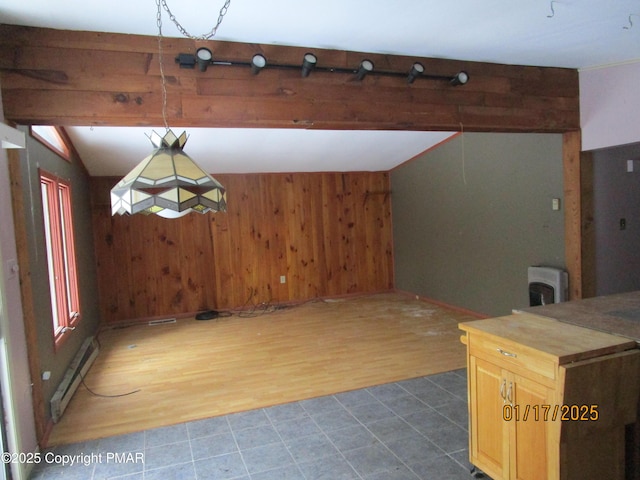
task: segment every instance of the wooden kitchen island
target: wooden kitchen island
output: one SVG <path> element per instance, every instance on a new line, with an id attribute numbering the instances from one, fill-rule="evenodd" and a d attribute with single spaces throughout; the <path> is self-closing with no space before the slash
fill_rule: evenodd
<path id="1" fill-rule="evenodd" d="M 636 478 L 634 429 L 626 426 L 635 422 L 640 393 L 640 352 L 634 336 L 626 336 L 638 326 L 632 318 L 634 307 L 628 295 L 615 299 L 591 299 L 586 306 L 581 301 L 523 310 L 509 316 L 463 323 L 458 326 L 465 332 L 461 340 L 467 345 L 467 362 L 469 387 L 470 462 L 496 479 L 615 479 Z M 603 314 L 609 316 L 599 323 L 597 319 Z"/>
<path id="2" fill-rule="evenodd" d="M 517 312 L 531 313 L 566 323 L 632 339 L 640 344 L 640 291 L 604 296 L 575 301 L 532 307 L 520 310 Z M 638 417 L 635 424 L 628 426 L 626 430 L 626 480 L 640 480 L 640 398 L 638 404 Z M 640 383 L 640 378 L 636 378 L 635 382 Z M 634 380 L 629 378 L 629 382 Z"/>

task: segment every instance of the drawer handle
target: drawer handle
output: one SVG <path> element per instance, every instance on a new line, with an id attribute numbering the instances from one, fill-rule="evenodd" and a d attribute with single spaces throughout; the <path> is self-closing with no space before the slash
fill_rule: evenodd
<path id="1" fill-rule="evenodd" d="M 517 358 L 517 354 L 511 353 L 500 348 L 497 348 L 497 351 L 501 354 L 508 357 Z"/>

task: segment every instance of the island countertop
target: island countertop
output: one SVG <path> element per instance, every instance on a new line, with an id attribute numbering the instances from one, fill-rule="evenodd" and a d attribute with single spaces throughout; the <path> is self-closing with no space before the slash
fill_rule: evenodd
<path id="1" fill-rule="evenodd" d="M 514 310 L 514 313 L 524 312 L 539 315 L 563 322 L 633 339 L 640 343 L 640 291 L 596 297 L 586 299 L 525 308 Z"/>

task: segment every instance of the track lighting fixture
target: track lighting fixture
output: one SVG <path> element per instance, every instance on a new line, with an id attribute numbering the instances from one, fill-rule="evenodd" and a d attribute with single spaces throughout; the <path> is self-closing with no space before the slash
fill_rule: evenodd
<path id="1" fill-rule="evenodd" d="M 468 82 L 469 78 L 468 74 L 464 71 L 462 71 L 458 73 L 450 80 L 450 84 L 453 86 L 457 86 L 466 84 Z"/>
<path id="2" fill-rule="evenodd" d="M 302 69 L 302 77 L 307 77 L 315 67 L 317 62 L 317 58 L 314 54 L 310 53 L 306 53 L 303 58 Z"/>
<path id="3" fill-rule="evenodd" d="M 405 77 L 408 84 L 412 84 L 418 78 L 440 81 L 445 81 L 454 86 L 465 85 L 469 80 L 469 75 L 464 71 L 460 71 L 454 76 L 426 74 L 424 65 L 416 61 L 411 67 L 408 74 L 396 71 L 386 71 L 374 70 L 374 63 L 368 59 L 363 59 L 357 68 L 351 68 L 324 66 L 320 67 L 317 64 L 317 57 L 312 53 L 306 53 L 303 58 L 302 65 L 267 63 L 265 56 L 259 53 L 254 55 L 250 62 L 244 61 L 213 60 L 213 53 L 207 48 L 201 47 L 193 54 L 187 54 L 181 53 L 176 56 L 175 61 L 180 64 L 180 68 L 195 68 L 196 63 L 200 71 L 204 72 L 209 65 L 239 67 L 250 67 L 252 74 L 257 75 L 265 68 L 288 70 L 300 70 L 303 78 L 308 77 L 312 71 L 327 73 L 355 75 L 355 81 L 362 81 L 366 75 L 371 75 L 397 77 Z"/>
<path id="4" fill-rule="evenodd" d="M 259 74 L 261 70 L 265 67 L 267 63 L 266 59 L 263 55 L 259 54 L 255 54 L 252 58 L 251 65 L 251 70 L 254 75 L 255 75 Z"/>
<path id="5" fill-rule="evenodd" d="M 201 47 L 196 50 L 196 61 L 201 72 L 205 72 L 209 64 L 211 64 L 213 58 L 211 50 L 205 47 Z"/>
<path id="6" fill-rule="evenodd" d="M 372 72 L 374 68 L 374 64 L 370 60 L 366 59 L 361 62 L 358 70 L 356 75 L 356 79 L 357 81 L 361 81 L 366 75 L 368 73 Z"/>
<path id="7" fill-rule="evenodd" d="M 412 66 L 407 78 L 407 82 L 410 84 L 414 82 L 416 78 L 417 78 L 423 74 L 425 69 L 423 65 L 421 63 L 417 62 L 412 65 Z"/>

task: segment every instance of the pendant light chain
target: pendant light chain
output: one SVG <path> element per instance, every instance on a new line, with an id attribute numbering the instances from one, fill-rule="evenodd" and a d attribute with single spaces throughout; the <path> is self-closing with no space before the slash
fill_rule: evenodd
<path id="1" fill-rule="evenodd" d="M 161 77 L 162 93 L 162 116 L 166 130 L 169 131 L 167 119 L 167 98 L 166 79 L 164 69 L 162 42 L 162 8 L 164 8 L 168 14 L 170 19 L 176 26 L 183 35 L 191 39 L 198 40 L 208 40 L 214 37 L 228 10 L 231 0 L 227 0 L 219 12 L 219 16 L 215 25 L 209 33 L 198 36 L 194 36 L 188 33 L 184 27 L 179 23 L 169 8 L 165 0 L 156 0 L 157 10 L 158 44 L 160 73 Z"/>
<path id="2" fill-rule="evenodd" d="M 198 40 L 208 40 L 214 37 L 226 14 L 228 10 L 231 0 L 227 0 L 219 12 L 219 16 L 216 24 L 208 34 L 204 34 L 199 36 L 195 36 L 188 33 L 184 27 L 179 23 L 174 15 L 173 15 L 166 2 L 166 0 L 157 0 L 157 2 L 162 4 L 162 6 L 168 14 L 170 19 L 176 26 L 181 33 L 185 36 L 191 39 Z"/>
<path id="3" fill-rule="evenodd" d="M 161 78 L 162 94 L 162 115 L 165 128 L 168 133 L 169 129 L 167 119 L 167 97 L 166 80 L 164 70 L 162 42 L 162 10 L 160 0 L 156 0 L 157 8 L 158 43 L 159 59 L 159 65 Z"/>

